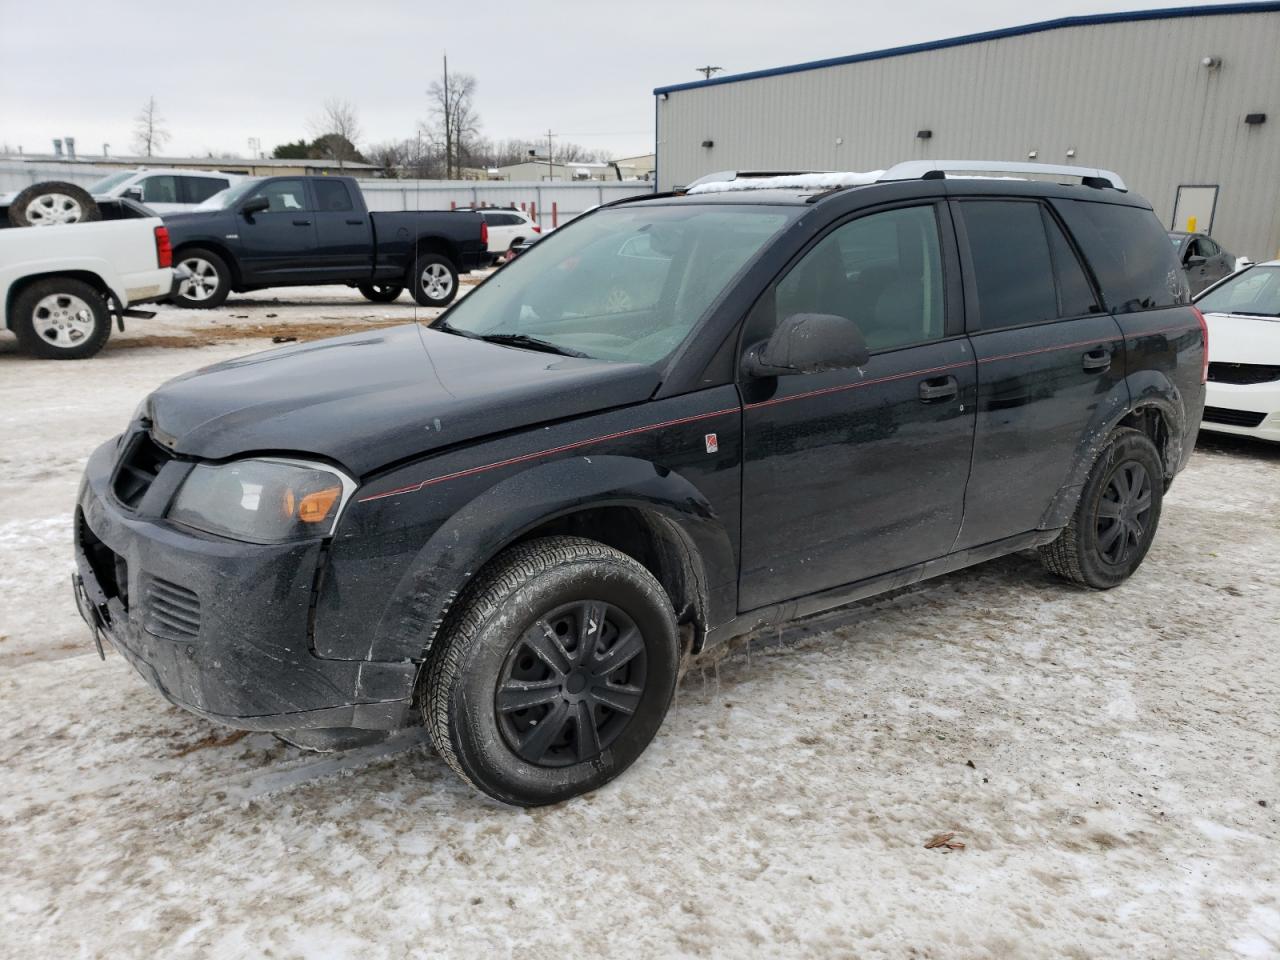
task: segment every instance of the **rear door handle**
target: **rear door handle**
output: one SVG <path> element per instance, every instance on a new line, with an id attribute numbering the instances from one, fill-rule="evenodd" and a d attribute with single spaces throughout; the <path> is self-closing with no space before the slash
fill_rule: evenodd
<path id="1" fill-rule="evenodd" d="M 311 225 L 311 221 L 308 219 L 296 219 L 292 221 L 294 225 L 301 226 L 307 226 Z"/>
<path id="2" fill-rule="evenodd" d="M 347 219 L 345 224 L 352 225 L 363 225 L 364 221 L 360 219 Z"/>
<path id="3" fill-rule="evenodd" d="M 1088 372 L 1099 372 L 1107 370 L 1111 364 L 1111 352 L 1104 348 L 1095 348 L 1082 355 L 1082 369 Z"/>
<path id="4" fill-rule="evenodd" d="M 927 379 L 919 383 L 919 397 L 922 402 L 931 403 L 953 398 L 958 395 L 958 382 L 954 376 L 949 376 Z"/>

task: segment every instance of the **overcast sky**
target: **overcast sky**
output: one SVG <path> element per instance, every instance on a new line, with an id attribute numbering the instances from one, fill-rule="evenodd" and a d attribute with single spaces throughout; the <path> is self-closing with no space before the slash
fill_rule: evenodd
<path id="1" fill-rule="evenodd" d="M 494 139 L 542 137 L 549 127 L 562 138 L 624 156 L 653 150 L 653 87 L 699 79 L 695 67 L 711 63 L 732 73 L 883 48 L 1070 15 L 1136 9 L 1139 0 L 1061 0 L 1052 4 L 1010 0 L 907 0 L 873 5 L 842 0 L 737 0 L 726 2 L 503 0 L 463 3 L 432 0 L 292 3 L 233 0 L 176 5 L 126 0 L 88 3 L 57 0 L 0 0 L 0 146 L 49 153 L 53 137 L 75 136 L 81 156 L 99 154 L 107 142 L 114 154 L 131 153 L 133 119 L 153 93 L 170 132 L 167 155 L 248 154 L 248 138 L 257 137 L 268 154 L 276 144 L 313 134 L 309 124 L 327 97 L 347 98 L 358 110 L 363 144 L 412 136 L 429 111 L 424 93 L 447 51 L 451 70 L 472 73 L 478 80 L 477 106 L 484 135 Z"/>

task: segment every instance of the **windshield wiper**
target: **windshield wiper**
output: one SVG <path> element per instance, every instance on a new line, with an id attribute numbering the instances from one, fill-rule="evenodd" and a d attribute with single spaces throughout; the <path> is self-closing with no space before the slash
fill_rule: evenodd
<path id="1" fill-rule="evenodd" d="M 563 347 L 548 341 L 522 334 L 508 333 L 481 334 L 475 338 L 491 343 L 519 347 L 571 357 L 590 358 L 589 354 Z"/>

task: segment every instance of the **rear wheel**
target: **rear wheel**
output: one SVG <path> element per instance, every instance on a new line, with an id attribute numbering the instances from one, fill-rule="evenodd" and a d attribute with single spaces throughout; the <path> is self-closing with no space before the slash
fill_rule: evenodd
<path id="1" fill-rule="evenodd" d="M 44 359 L 85 359 L 100 351 L 110 337 L 111 319 L 106 300 L 100 292 L 85 282 L 72 278 L 55 277 L 29 284 L 14 301 L 14 330 L 24 351 Z"/>
<path id="2" fill-rule="evenodd" d="M 193 309 L 211 309 L 220 306 L 230 293 L 231 275 L 225 260 L 214 251 L 202 248 L 189 248 L 176 257 L 176 265 L 186 269 L 189 276 L 181 282 L 171 299 L 175 305 Z"/>
<path id="3" fill-rule="evenodd" d="M 464 594 L 450 624 L 433 649 L 425 677 L 424 717 L 438 751 L 463 778 L 494 798 L 524 807 L 553 803 L 595 789 L 625 770 L 644 750 L 665 718 L 677 677 L 678 649 L 672 605 L 656 579 L 635 560 L 598 542 L 576 537 L 553 537 L 518 545 L 501 554 Z"/>
<path id="4" fill-rule="evenodd" d="M 458 277 L 456 269 L 448 258 L 439 254 L 428 253 L 420 256 L 416 262 L 411 275 L 412 282 L 411 293 L 419 305 L 431 307 L 443 307 L 452 302 L 456 295 L 458 287 Z"/>
<path id="5" fill-rule="evenodd" d="M 357 288 L 366 299 L 378 303 L 387 303 L 395 301 L 403 291 L 404 287 L 398 284 L 376 284 L 362 283 L 357 285 Z"/>
<path id="6" fill-rule="evenodd" d="M 1128 428 L 1116 432 L 1091 470 L 1072 520 L 1055 541 L 1039 549 L 1047 569 L 1064 579 L 1097 589 L 1109 589 L 1123 582 L 1139 567 L 1152 544 L 1160 517 L 1164 487 L 1163 465 L 1156 447 L 1146 435 Z"/>
<path id="7" fill-rule="evenodd" d="M 58 181 L 50 181 L 32 185 L 19 192 L 10 205 L 8 215 L 11 224 L 15 226 L 44 226 L 97 221 L 101 219 L 101 210 L 90 194 L 82 188 L 71 183 Z"/>

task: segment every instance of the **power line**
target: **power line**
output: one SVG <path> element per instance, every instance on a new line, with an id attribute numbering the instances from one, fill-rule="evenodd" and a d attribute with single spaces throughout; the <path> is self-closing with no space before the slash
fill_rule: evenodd
<path id="1" fill-rule="evenodd" d="M 706 79 L 710 79 L 713 74 L 718 72 L 722 72 L 724 68 L 717 66 L 708 65 L 694 69 L 696 70 L 694 71 L 702 73 Z"/>

